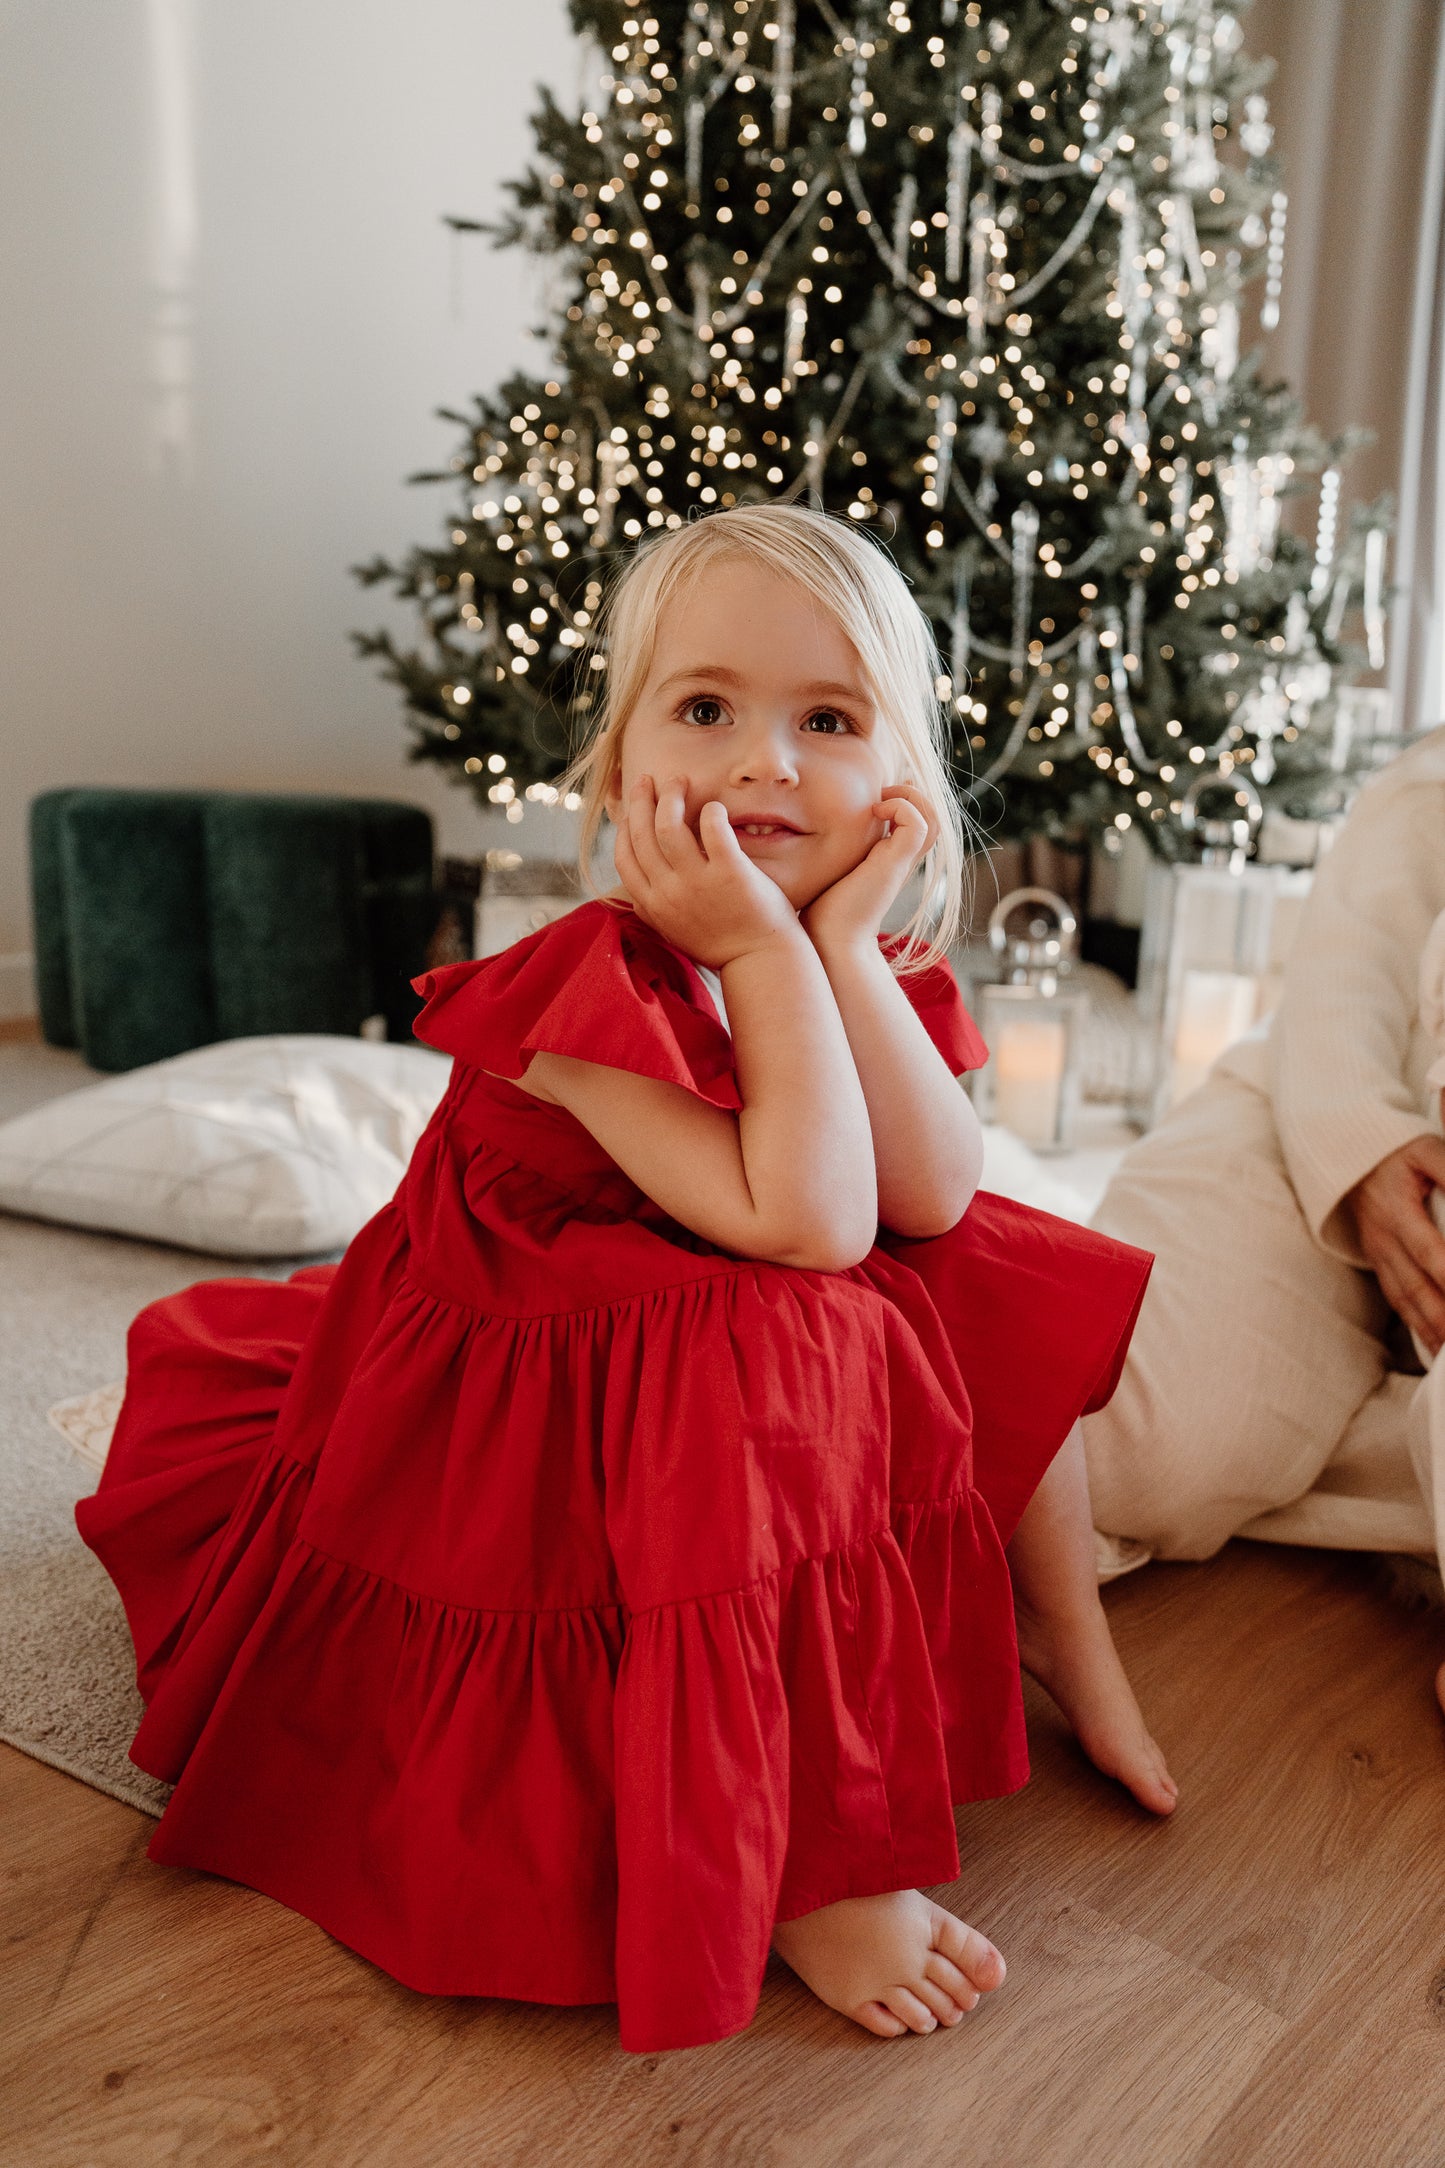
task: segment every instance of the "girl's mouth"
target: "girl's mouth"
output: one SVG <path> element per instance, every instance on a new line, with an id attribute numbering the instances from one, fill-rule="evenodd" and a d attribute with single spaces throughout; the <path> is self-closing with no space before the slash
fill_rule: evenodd
<path id="1" fill-rule="evenodd" d="M 734 819 L 731 824 L 736 834 L 759 840 L 798 835 L 803 832 L 786 822 L 765 820 L 749 821 Z"/>

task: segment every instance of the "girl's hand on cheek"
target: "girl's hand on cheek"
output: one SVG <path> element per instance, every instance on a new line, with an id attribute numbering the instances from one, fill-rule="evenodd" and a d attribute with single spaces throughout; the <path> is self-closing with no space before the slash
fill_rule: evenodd
<path id="1" fill-rule="evenodd" d="M 889 785 L 870 809 L 874 817 L 889 824 L 888 832 L 873 844 L 857 866 L 817 897 L 801 914 L 803 926 L 816 946 L 874 943 L 885 915 L 938 835 L 938 820 L 915 785 Z"/>
<path id="2" fill-rule="evenodd" d="M 751 863 L 736 842 L 724 808 L 714 800 L 702 806 L 697 834 L 687 825 L 683 779 L 674 777 L 658 792 L 650 777 L 639 778 L 617 823 L 615 853 L 618 875 L 639 917 L 696 962 L 718 969 L 746 953 L 797 930 L 797 914 L 778 885 Z"/>

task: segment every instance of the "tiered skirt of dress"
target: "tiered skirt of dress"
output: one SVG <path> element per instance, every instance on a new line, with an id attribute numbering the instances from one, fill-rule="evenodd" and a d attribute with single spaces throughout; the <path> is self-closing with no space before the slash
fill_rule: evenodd
<path id="1" fill-rule="evenodd" d="M 452 1082 L 397 1194 L 333 1268 L 199 1285 L 147 1309 L 132 1329 L 127 1397 L 102 1483 L 77 1520 L 125 1599 L 147 1712 L 132 1751 L 138 1765 L 176 1785 L 150 1852 L 269 1892 L 417 1989 L 563 2003 L 617 2000 L 624 2046 L 647 2050 L 702 2043 L 743 2027 L 756 2006 L 773 1923 L 841 1898 L 952 1879 L 958 1867 L 952 1804 L 1015 1789 L 1028 1773 L 1005 1542 L 1072 1421 L 1112 1393 L 1148 1273 L 1144 1254 L 986 1194 L 949 1235 L 920 1243 L 885 1236 L 857 1269 L 836 1275 L 750 1262 L 713 1250 L 653 1207 L 573 1118 L 514 1085 L 536 1050 L 581 1054 L 737 1106 L 730 1041 L 695 970 L 623 908 L 593 902 L 494 959 L 433 974 L 419 1035 L 455 1057 Z M 950 974 L 941 967 L 903 984 L 955 1072 L 983 1055 Z"/>

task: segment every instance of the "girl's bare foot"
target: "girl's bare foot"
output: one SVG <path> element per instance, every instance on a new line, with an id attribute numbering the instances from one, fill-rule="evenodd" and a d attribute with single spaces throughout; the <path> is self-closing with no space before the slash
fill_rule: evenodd
<path id="1" fill-rule="evenodd" d="M 1006 1974 L 1002 1956 L 984 1937 L 914 1889 L 836 1903 L 774 1927 L 775 1950 L 823 2002 L 882 2038 L 933 2031 L 938 2025 L 955 2026 L 985 1993 L 1000 1987 Z"/>
<path id="2" fill-rule="evenodd" d="M 1065 1613 L 1034 1610 L 1015 1592 L 1020 1662 L 1054 1700 L 1074 1732 L 1085 1754 L 1102 1772 L 1123 1784 L 1143 1807 L 1163 1817 L 1173 1813 L 1179 1794 L 1162 1752 L 1150 1734 L 1117 1653 L 1103 1608 L 1095 1592 Z"/>

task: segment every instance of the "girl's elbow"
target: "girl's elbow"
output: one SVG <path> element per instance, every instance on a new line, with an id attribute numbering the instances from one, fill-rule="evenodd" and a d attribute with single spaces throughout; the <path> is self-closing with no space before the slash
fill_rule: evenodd
<path id="1" fill-rule="evenodd" d="M 925 1199 L 914 1203 L 905 1202 L 885 1214 L 886 1223 L 891 1232 L 907 1239 L 922 1240 L 936 1239 L 952 1232 L 964 1218 L 976 1194 L 978 1185 L 975 1179 L 959 1179 L 942 1192 L 935 1190 Z"/>
<path id="2" fill-rule="evenodd" d="M 865 1223 L 861 1217 L 852 1225 L 842 1220 L 828 1220 L 813 1226 L 790 1229 L 770 1250 L 772 1261 L 802 1270 L 841 1273 L 852 1269 L 866 1258 L 877 1241 L 877 1218 L 870 1216 Z"/>

